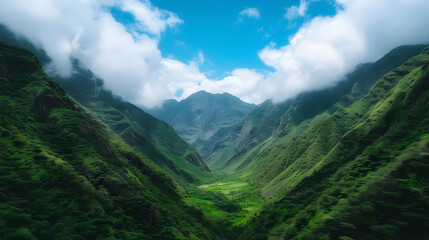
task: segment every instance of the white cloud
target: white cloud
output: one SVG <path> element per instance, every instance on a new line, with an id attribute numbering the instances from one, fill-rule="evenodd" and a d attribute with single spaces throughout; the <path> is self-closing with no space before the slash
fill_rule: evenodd
<path id="1" fill-rule="evenodd" d="M 264 38 L 269 38 L 271 36 L 267 31 L 264 35 Z"/>
<path id="2" fill-rule="evenodd" d="M 429 1 L 409 0 L 340 0 L 336 3 L 342 6 L 336 15 L 332 17 L 316 17 L 301 27 L 297 33 L 291 38 L 288 45 L 279 47 L 268 46 L 259 52 L 259 56 L 265 64 L 276 69 L 271 73 L 265 73 L 262 78 L 252 78 L 251 85 L 256 87 L 235 93 L 242 99 L 255 103 L 259 103 L 265 99 L 272 99 L 277 103 L 293 97 L 302 92 L 323 89 L 334 85 L 355 68 L 360 63 L 374 61 L 381 57 L 390 50 L 398 46 L 408 44 L 429 44 L 429 31 L 426 31 L 429 20 Z M 235 75 L 236 81 L 245 84 L 248 76 Z M 221 81 L 215 85 L 223 86 Z M 253 69 L 248 71 L 256 73 Z"/>
<path id="3" fill-rule="evenodd" d="M 300 5 L 298 6 L 292 6 L 286 9 L 286 13 L 284 17 L 290 21 L 296 19 L 300 17 L 304 17 L 308 8 L 308 0 L 300 0 Z"/>
<path id="4" fill-rule="evenodd" d="M 207 80 L 204 74 L 200 73 L 198 69 L 198 64 L 194 62 L 190 62 L 189 64 L 185 64 L 179 61 L 171 59 L 163 59 L 156 70 L 151 72 L 153 76 L 149 76 L 148 79 L 143 86 L 138 92 L 139 99 L 135 103 L 148 107 L 152 107 L 160 104 L 163 100 L 174 97 L 174 93 L 180 89 L 196 89 L 199 83 Z M 190 95 L 184 96 L 182 93 L 181 99 Z"/>
<path id="5" fill-rule="evenodd" d="M 185 47 L 186 45 L 187 44 L 183 41 L 179 40 L 175 40 L 174 44 L 179 47 Z"/>
<path id="6" fill-rule="evenodd" d="M 165 10 L 161 10 L 156 7 L 153 7 L 149 0 L 128 0 L 123 2 L 121 9 L 134 15 L 134 16 L 139 22 L 143 30 L 152 34 L 158 35 L 162 32 L 166 30 L 167 26 L 169 27 L 173 27 L 184 22 L 181 19 L 177 17 L 177 15 L 171 12 Z"/>
<path id="7" fill-rule="evenodd" d="M 47 70 L 62 76 L 69 76 L 72 70 L 71 59 L 78 59 L 82 64 L 104 80 L 104 86 L 129 101 L 150 107 L 161 103 L 163 99 L 168 98 L 176 91 L 174 87 L 182 81 L 192 82 L 195 78 L 205 78 L 192 63 L 186 64 L 167 58 L 162 58 L 160 50 L 158 49 L 159 35 L 169 27 L 174 27 L 183 22 L 175 14 L 152 6 L 149 1 L 123 0 L 125 1 L 113 0 L 100 1 L 90 0 L 64 0 L 60 1 L 50 0 L 39 1 L 33 0 L 0 1 L 0 22 L 18 35 L 26 38 L 39 48 L 43 48 L 53 61 L 50 66 L 46 66 Z M 119 8 L 132 14 L 137 21 L 135 29 L 145 32 L 139 34 L 128 29 L 121 23 L 116 21 L 107 9 L 112 7 Z"/>
<path id="8" fill-rule="evenodd" d="M 152 6 L 148 0 L 107 0 L 103 1 L 87 0 L 15 0 L 13 1 L 0 1 L 0 22 L 17 34 L 30 40 L 36 47 L 43 48 L 53 61 L 49 68 L 66 77 L 72 71 L 71 59 L 76 59 L 98 76 L 104 79 L 105 87 L 129 101 L 148 107 L 159 105 L 164 99 L 173 98 L 177 90 L 183 89 L 182 99 L 199 90 L 204 90 L 214 93 L 228 92 L 248 102 L 258 103 L 271 98 L 278 102 L 291 98 L 302 92 L 325 88 L 335 84 L 359 63 L 376 60 L 391 49 L 399 45 L 429 43 L 429 33 L 426 29 L 429 21 L 429 1 L 413 0 L 337 0 L 337 4 L 343 5 L 334 17 L 317 17 L 306 23 L 290 40 L 288 45 L 277 47 L 273 45 L 267 46 L 258 53 L 261 60 L 274 69 L 271 73 L 242 68 L 233 70 L 229 76 L 219 80 L 209 80 L 197 67 L 206 60 L 202 52 L 191 62 L 185 63 L 169 58 L 162 57 L 158 44 L 163 32 L 184 22 L 175 14 Z M 108 10 L 112 6 L 132 14 L 139 21 L 131 28 L 115 20 Z"/>
<path id="9" fill-rule="evenodd" d="M 200 51 L 198 54 L 198 60 L 200 64 L 203 64 L 205 62 L 205 58 L 202 52 Z"/>
<path id="10" fill-rule="evenodd" d="M 224 78 L 224 79 L 216 81 L 207 79 L 200 81 L 198 85 L 190 85 L 185 87 L 183 92 L 182 98 L 186 98 L 193 93 L 201 90 L 205 90 L 214 93 L 221 93 L 228 92 L 235 96 L 239 96 L 243 101 L 252 102 L 261 102 L 266 100 L 265 96 L 261 94 L 257 91 L 255 91 L 264 80 L 264 75 L 256 72 L 257 71 L 246 69 L 236 69 L 231 72 L 230 76 Z"/>
<path id="11" fill-rule="evenodd" d="M 246 16 L 252 18 L 258 18 L 260 17 L 260 13 L 258 9 L 254 8 L 246 8 L 242 10 L 239 14 L 239 16 Z"/>
<path id="12" fill-rule="evenodd" d="M 410 1 L 402 0 L 380 0 L 376 1 L 368 0 L 341 0 L 344 11 L 340 11 L 333 17 L 316 17 L 302 27 L 290 40 L 290 44 L 279 48 L 267 47 L 258 53 L 264 63 L 274 68 L 275 72 L 269 76 L 267 81 L 271 84 L 277 86 L 275 92 L 270 92 L 269 98 L 273 98 L 276 103 L 295 96 L 301 92 L 321 89 L 335 85 L 345 74 L 353 70 L 358 63 L 373 61 L 379 58 L 389 50 L 400 45 L 429 43 L 429 32 L 425 30 L 429 19 L 429 2 L 414 0 Z"/>
<path id="13" fill-rule="evenodd" d="M 338 0 L 337 4 L 341 5 L 336 15 L 332 17 L 317 17 L 302 26 L 296 34 L 289 40 L 289 45 L 278 47 L 271 45 L 266 47 L 259 52 L 259 57 L 265 64 L 274 68 L 274 72 L 261 74 L 252 69 L 239 69 L 247 75 L 233 72 L 231 76 L 217 82 L 208 82 L 211 84 L 201 85 L 208 91 L 220 91 L 224 89 L 249 102 L 258 103 L 266 99 L 272 99 L 277 103 L 293 97 L 302 92 L 323 89 L 334 85 L 355 68 L 357 64 L 376 60 L 395 47 L 407 44 L 429 44 L 429 31 L 426 31 L 429 20 L 429 1 L 409 0 Z M 302 6 L 304 1 L 301 1 L 301 7 L 297 7 L 297 14 L 304 16 L 307 6 Z M 236 82 L 233 86 L 231 78 Z M 243 88 L 239 91 L 235 88 Z"/>

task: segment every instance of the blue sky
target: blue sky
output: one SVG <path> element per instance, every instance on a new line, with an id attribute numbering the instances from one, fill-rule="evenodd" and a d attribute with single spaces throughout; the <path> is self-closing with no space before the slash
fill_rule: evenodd
<path id="1" fill-rule="evenodd" d="M 15 0 L 11 1 L 0 1 L 0 23 L 16 34 L 27 39 L 36 46 L 44 50 L 53 61 L 44 67 L 48 74 L 67 77 L 74 71 L 72 62 L 75 58 L 86 68 L 104 81 L 103 87 L 131 102 L 149 108 L 162 105 L 163 100 L 173 98 L 180 100 L 202 90 L 213 93 L 227 92 L 247 102 L 258 104 L 269 99 L 276 103 L 292 98 L 303 92 L 318 90 L 333 86 L 339 82 L 359 64 L 377 60 L 393 48 L 408 44 L 429 44 L 429 31 L 424 31 L 429 21 L 429 1 L 415 0 L 236 0 L 65 0 Z"/>
<path id="2" fill-rule="evenodd" d="M 200 65 L 200 69 L 210 77 L 216 79 L 221 79 L 228 75 L 234 68 L 271 69 L 269 66 L 265 65 L 258 56 L 258 51 L 273 43 L 279 46 L 286 45 L 291 35 L 295 34 L 302 24 L 316 16 L 332 16 L 336 14 L 335 2 L 329 0 L 309 2 L 309 6 L 305 16 L 290 21 L 284 17 L 289 7 L 300 5 L 300 0 L 270 0 L 266 1 L 254 0 L 239 0 L 235 1 L 221 0 L 183 0 L 179 1 L 163 0 L 152 0 L 152 3 L 160 8 L 176 13 L 184 22 L 175 28 L 163 33 L 161 39 L 159 47 L 164 57 L 172 57 L 181 61 L 186 62 L 198 57 L 200 51 L 206 60 Z M 259 18 L 238 15 L 244 8 L 256 8 L 260 14 Z"/>

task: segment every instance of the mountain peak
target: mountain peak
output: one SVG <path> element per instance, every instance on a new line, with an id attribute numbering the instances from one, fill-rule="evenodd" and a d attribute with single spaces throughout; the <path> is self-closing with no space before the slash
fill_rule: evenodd
<path id="1" fill-rule="evenodd" d="M 239 104 L 251 106 L 255 106 L 255 104 L 245 102 L 238 97 L 227 92 L 219 93 L 211 93 L 204 90 L 202 90 L 192 94 L 188 97 L 180 101 L 180 102 L 187 101 L 211 101 L 215 100 L 226 101 L 231 101 L 235 103 L 233 104 Z"/>
<path id="2" fill-rule="evenodd" d="M 221 93 L 213 94 L 203 90 L 193 94 L 187 98 L 179 102 L 170 101 L 166 101 L 161 109 L 147 109 L 148 112 L 156 117 L 161 119 L 172 125 L 180 136 L 192 144 L 197 148 L 204 157 L 209 156 L 214 148 L 215 143 L 229 131 L 225 131 L 239 123 L 247 113 L 253 109 L 255 105 L 244 102 L 237 97 L 227 93 Z"/>
<path id="3" fill-rule="evenodd" d="M 185 100 L 190 98 L 199 97 L 211 97 L 228 96 L 234 96 L 230 94 L 225 92 L 226 93 L 211 93 L 204 90 L 201 90 L 192 94 L 188 97 L 183 100 Z"/>

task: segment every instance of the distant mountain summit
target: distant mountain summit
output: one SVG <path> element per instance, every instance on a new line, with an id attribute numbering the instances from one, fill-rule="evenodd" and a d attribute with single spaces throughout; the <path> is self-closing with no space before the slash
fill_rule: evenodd
<path id="1" fill-rule="evenodd" d="M 177 132 L 180 136 L 197 148 L 204 157 L 208 157 L 212 152 L 216 143 L 229 132 L 232 130 L 232 127 L 239 123 L 248 112 L 255 108 L 255 105 L 243 102 L 238 98 L 228 93 L 218 94 L 212 94 L 205 91 L 200 91 L 193 94 L 187 98 L 179 102 L 175 100 L 166 100 L 161 108 L 149 109 L 144 109 L 156 117 L 165 121 L 171 125 Z"/>

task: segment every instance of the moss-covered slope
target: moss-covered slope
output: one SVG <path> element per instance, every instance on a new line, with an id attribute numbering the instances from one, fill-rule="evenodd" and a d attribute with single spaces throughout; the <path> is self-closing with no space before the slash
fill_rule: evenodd
<path id="1" fill-rule="evenodd" d="M 257 156 L 247 168 L 249 180 L 262 188 L 263 196 L 277 200 L 256 217 L 242 236 L 244 240 L 270 237 L 274 239 L 428 239 L 429 177 L 429 47 L 421 54 L 412 58 L 401 66 L 390 72 L 376 82 L 367 95 L 349 106 L 332 113 L 326 112 L 303 123 L 284 136 L 280 135 L 271 138 L 250 154 Z"/>
<path id="2" fill-rule="evenodd" d="M 200 155 L 196 149 L 179 137 L 173 128 L 166 123 L 153 117 L 130 103 L 125 102 L 115 97 L 109 92 L 101 90 L 96 97 L 86 94 L 71 94 L 75 99 L 87 108 L 105 123 L 119 136 L 128 144 L 138 151 L 148 156 L 152 159 L 160 166 L 171 174 L 176 180 L 184 184 L 191 183 L 197 183 L 200 181 L 199 176 L 206 174 L 210 171 L 204 160 Z"/>
<path id="3" fill-rule="evenodd" d="M 73 70 L 70 77 L 62 77 L 54 74 L 50 77 L 60 84 L 67 94 L 71 96 L 98 117 L 105 123 L 128 144 L 137 150 L 150 157 L 156 163 L 173 176 L 175 180 L 183 184 L 196 183 L 199 181 L 198 175 L 207 175 L 209 170 L 205 161 L 196 149 L 179 137 L 172 127 L 146 113 L 141 109 L 106 90 L 102 86 L 104 82 L 82 66 L 78 61 L 73 60 Z M 0 40 L 12 45 L 21 47 L 30 50 L 38 59 L 43 67 L 50 64 L 51 60 L 42 49 L 39 49 L 23 38 L 18 38 L 6 28 L 0 24 Z"/>
<path id="4" fill-rule="evenodd" d="M 213 168 L 220 167 L 232 170 L 245 168 L 251 162 L 254 155 L 244 156 L 247 153 L 269 138 L 275 136 L 283 136 L 287 135 L 303 122 L 309 119 L 311 119 L 324 112 L 331 114 L 341 108 L 349 105 L 364 96 L 378 79 L 388 72 L 401 65 L 410 58 L 420 53 L 424 49 L 424 45 L 416 45 L 414 46 L 402 46 L 394 49 L 377 61 L 373 63 L 363 64 L 359 66 L 336 86 L 322 90 L 303 93 L 295 98 L 280 104 L 274 104 L 270 101 L 266 101 L 251 112 L 222 141 L 218 143 L 208 161 L 212 162 Z"/>
<path id="5" fill-rule="evenodd" d="M 35 57 L 25 50 L 0 43 L 0 239 L 199 239 L 215 239 L 222 234 L 215 231 L 211 225 L 194 205 L 187 194 L 165 172 L 146 156 L 134 150 L 109 129 L 104 123 L 65 94 L 63 90 L 43 72 Z"/>

